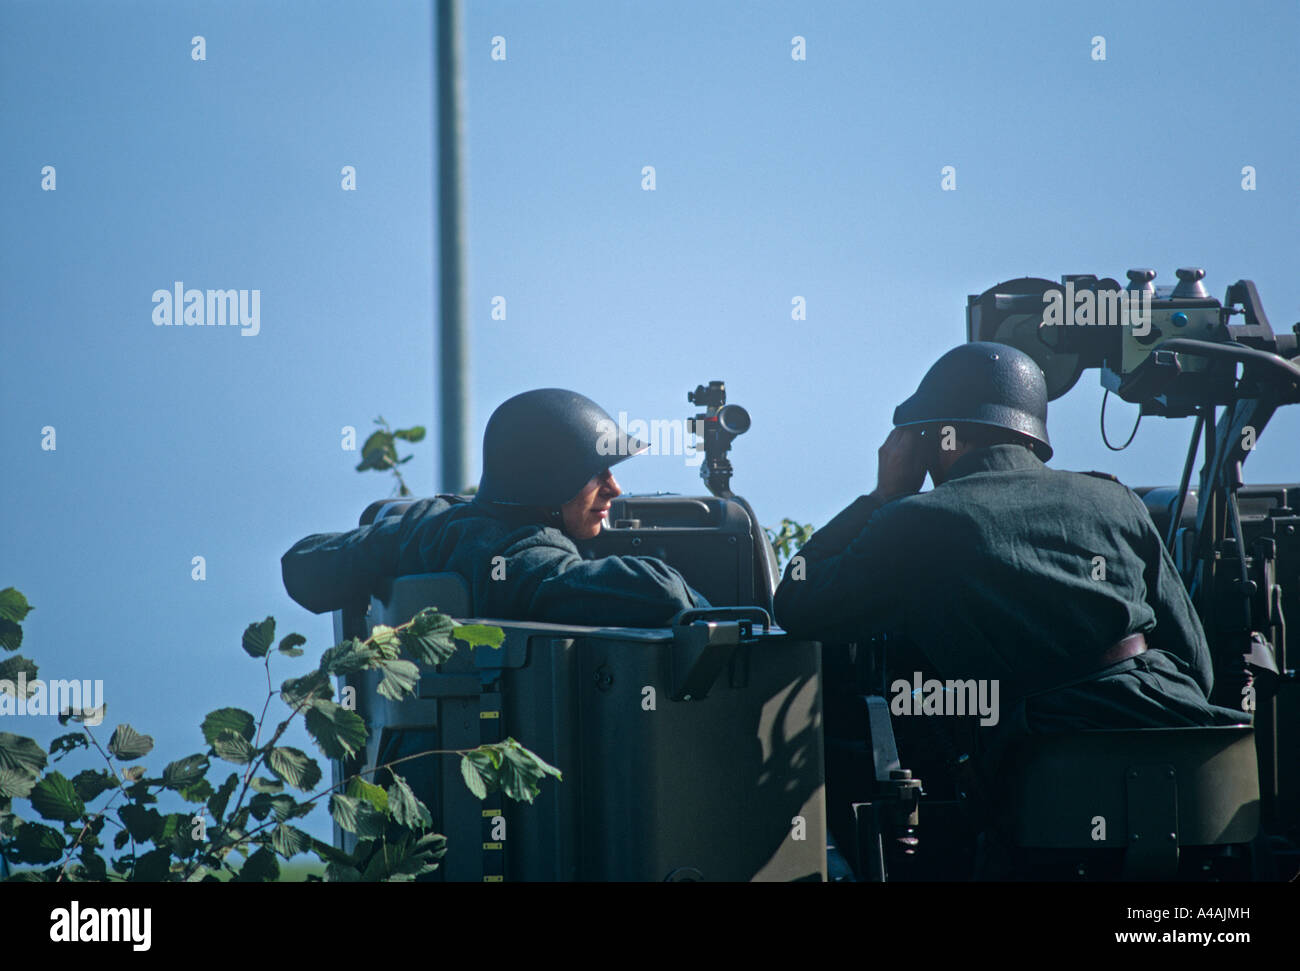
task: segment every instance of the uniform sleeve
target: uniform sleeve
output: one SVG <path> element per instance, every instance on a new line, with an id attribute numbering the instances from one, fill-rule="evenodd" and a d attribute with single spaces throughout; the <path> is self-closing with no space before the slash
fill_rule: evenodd
<path id="1" fill-rule="evenodd" d="M 778 623 L 786 631 L 800 637 L 830 641 L 851 640 L 860 635 L 873 619 L 879 620 L 901 601 L 896 592 L 906 580 L 899 558 L 908 544 L 900 542 L 903 518 L 892 503 L 882 504 L 872 496 L 862 496 L 820 529 L 790 562 L 776 593 L 774 607 Z"/>
<path id="2" fill-rule="evenodd" d="M 373 524 L 342 533 L 313 534 L 295 543 L 282 557 L 282 577 L 287 592 L 297 603 L 317 614 L 367 601 L 379 580 L 396 575 L 399 550 L 404 532 L 426 514 L 437 501 L 428 499 L 416 502 L 400 517 L 387 517 Z"/>
<path id="3" fill-rule="evenodd" d="M 1175 565 L 1142 500 L 1130 492 L 1133 501 L 1137 507 L 1145 538 L 1143 553 L 1146 566 L 1144 576 L 1148 602 L 1156 616 L 1156 628 L 1145 635 L 1150 648 L 1162 650 L 1183 662 L 1192 676 L 1208 697 L 1213 684 L 1213 664 L 1203 627 Z"/>
<path id="4" fill-rule="evenodd" d="M 544 622 L 600 626 L 663 627 L 682 609 L 710 606 L 706 599 L 690 587 L 676 570 L 656 558 L 636 556 L 610 556 L 584 561 L 574 546 L 556 530 L 546 530 L 504 550 L 504 578 L 483 583 L 485 615 L 491 617 L 493 606 L 500 605 L 515 614 Z"/>

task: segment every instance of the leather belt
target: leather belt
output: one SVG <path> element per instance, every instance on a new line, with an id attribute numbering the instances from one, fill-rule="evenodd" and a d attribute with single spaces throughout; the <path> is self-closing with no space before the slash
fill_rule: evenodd
<path id="1" fill-rule="evenodd" d="M 1125 637 L 1095 656 L 1090 666 L 1086 659 L 1072 666 L 1074 672 L 1072 677 L 1046 687 L 1034 689 L 1023 695 L 1023 700 L 1027 701 L 1034 697 L 1093 681 L 1106 668 L 1147 652 L 1148 648 L 1144 634 L 1136 633 Z"/>
<path id="2" fill-rule="evenodd" d="M 1140 632 L 1125 637 L 1104 651 L 1099 658 L 1099 667 L 1104 668 L 1139 655 L 1145 653 L 1148 648 L 1144 635 Z"/>

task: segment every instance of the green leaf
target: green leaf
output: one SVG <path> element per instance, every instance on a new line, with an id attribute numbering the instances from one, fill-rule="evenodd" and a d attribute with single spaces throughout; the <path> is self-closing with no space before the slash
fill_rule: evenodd
<path id="1" fill-rule="evenodd" d="M 174 813 L 163 815 L 154 836 L 155 842 L 161 844 L 174 838 L 181 828 L 182 821 L 186 818 L 179 814 Z"/>
<path id="2" fill-rule="evenodd" d="M 117 813 L 132 838 L 137 842 L 144 842 L 152 839 L 155 833 L 161 832 L 163 824 L 163 817 L 156 810 L 134 803 L 129 803 L 118 808 Z"/>
<path id="3" fill-rule="evenodd" d="M 359 871 L 346 863 L 336 862 L 329 862 L 326 868 L 325 878 L 326 882 L 339 883 L 347 883 L 360 882 L 362 878 Z"/>
<path id="4" fill-rule="evenodd" d="M 407 833 L 380 844 L 370 859 L 363 874 L 363 879 L 369 881 L 409 881 L 418 876 L 436 869 L 436 860 L 445 853 L 445 838 L 437 834 L 420 835 Z"/>
<path id="5" fill-rule="evenodd" d="M 362 838 L 378 837 L 384 833 L 386 825 L 385 817 L 368 802 L 347 795 L 335 793 L 329 799 L 329 810 L 332 817 L 341 828 Z"/>
<path id="6" fill-rule="evenodd" d="M 443 834 L 429 833 L 420 837 L 417 842 L 417 846 L 428 852 L 433 859 L 440 859 L 446 852 L 447 839 Z M 429 867 L 433 869 L 437 867 Z"/>
<path id="7" fill-rule="evenodd" d="M 418 666 L 409 660 L 380 660 L 378 666 L 383 676 L 377 688 L 378 694 L 393 700 L 401 700 L 412 695 L 421 675 Z"/>
<path id="8" fill-rule="evenodd" d="M 271 795 L 277 794 L 283 791 L 284 787 L 283 783 L 276 779 L 270 779 L 262 777 L 254 777 L 250 784 L 252 789 L 256 792 Z"/>
<path id="9" fill-rule="evenodd" d="M 246 861 L 232 882 L 269 882 L 277 880 L 280 874 L 279 864 L 271 850 L 263 846 L 251 855 Z"/>
<path id="10" fill-rule="evenodd" d="M 225 823 L 224 832 L 219 840 L 214 838 L 212 847 L 225 846 L 233 847 L 243 839 L 250 820 L 249 806 L 245 805 L 231 812 Z"/>
<path id="11" fill-rule="evenodd" d="M 0 618 L 0 649 L 8 651 L 15 651 L 22 645 L 23 631 L 19 624 L 4 618 Z"/>
<path id="12" fill-rule="evenodd" d="M 397 658 L 400 645 L 400 637 L 398 632 L 395 628 L 381 624 L 373 626 L 368 640 L 371 647 L 377 651 L 380 658 L 393 659 Z"/>
<path id="13" fill-rule="evenodd" d="M 297 633 L 291 633 L 282 639 L 278 647 L 279 653 L 289 656 L 295 657 L 300 656 L 305 652 L 299 646 L 306 643 L 306 637 Z"/>
<path id="14" fill-rule="evenodd" d="M 404 841 L 402 847 L 405 852 L 404 858 L 397 863 L 394 868 L 396 872 L 412 878 L 437 870 L 438 862 L 446 853 L 446 836 L 430 833 L 413 838 L 412 842 Z"/>
<path id="15" fill-rule="evenodd" d="M 369 469 L 383 470 L 391 467 L 396 461 L 396 453 L 393 433 L 383 430 L 379 430 L 372 433 L 366 440 L 362 448 L 362 460 L 356 468 L 357 472 Z"/>
<path id="16" fill-rule="evenodd" d="M 164 769 L 162 778 L 164 787 L 175 790 L 181 790 L 196 783 L 205 776 L 210 764 L 206 755 L 200 754 L 195 754 L 170 763 Z"/>
<path id="17" fill-rule="evenodd" d="M 501 628 L 488 625 L 470 624 L 466 625 L 457 625 L 452 632 L 456 640 L 465 642 L 471 648 L 483 645 L 499 649 L 504 640 L 504 632 Z"/>
<path id="18" fill-rule="evenodd" d="M 485 780 L 479 770 L 479 763 L 470 757 L 471 753 L 462 756 L 460 765 L 462 776 L 471 793 L 481 800 L 488 796 L 488 789 Z"/>
<path id="19" fill-rule="evenodd" d="M 29 797 L 33 807 L 42 818 L 67 822 L 79 819 L 85 812 L 84 804 L 78 795 L 72 782 L 57 771 L 51 771 L 34 786 Z"/>
<path id="20" fill-rule="evenodd" d="M 510 798 L 531 803 L 540 790 L 540 783 L 546 774 L 561 778 L 560 770 L 550 765 L 511 738 L 496 746 L 502 755 L 499 784 L 503 792 Z"/>
<path id="21" fill-rule="evenodd" d="M 363 748 L 367 739 L 367 732 L 364 720 L 356 712 L 345 709 L 332 701 L 319 700 L 305 713 L 305 726 L 324 754 L 331 759 L 342 759 L 354 755 Z"/>
<path id="22" fill-rule="evenodd" d="M 438 664 L 452 656 L 457 649 L 452 633 L 456 626 L 455 621 L 430 606 L 418 612 L 399 632 L 401 646 L 408 655 L 423 664 L 431 666 Z"/>
<path id="23" fill-rule="evenodd" d="M 322 773 L 318 764 L 302 751 L 291 747 L 277 747 L 271 751 L 266 764 L 276 776 L 292 787 L 308 793 L 321 781 Z"/>
<path id="24" fill-rule="evenodd" d="M 213 751 L 218 758 L 236 764 L 247 764 L 252 761 L 255 753 L 252 744 L 241 734 L 227 729 L 219 733 L 212 743 Z"/>
<path id="25" fill-rule="evenodd" d="M 23 655 L 15 655 L 0 662 L 0 691 L 17 699 L 20 674 L 25 682 L 25 698 L 29 698 L 34 694 L 36 689 L 34 684 L 38 676 L 38 666 Z M 15 645 L 11 650 L 16 649 Z"/>
<path id="26" fill-rule="evenodd" d="M 108 744 L 109 750 L 115 758 L 125 761 L 139 758 L 149 753 L 154 748 L 154 741 L 152 737 L 138 733 L 131 725 L 124 723 L 116 728 Z"/>
<path id="27" fill-rule="evenodd" d="M 277 820 L 282 822 L 290 817 L 297 806 L 296 801 L 288 794 L 276 795 L 258 793 L 251 798 L 248 807 L 252 816 L 259 821 L 263 820 L 269 815 L 274 813 Z"/>
<path id="28" fill-rule="evenodd" d="M 201 778 L 192 783 L 177 790 L 183 801 L 194 803 L 204 803 L 212 797 L 215 791 L 209 781 L 205 778 Z"/>
<path id="29" fill-rule="evenodd" d="M 34 823 L 24 823 L 18 827 L 11 845 L 12 858 L 15 862 L 35 864 L 55 863 L 63 857 L 65 846 L 65 837 L 54 828 Z"/>
<path id="30" fill-rule="evenodd" d="M 393 785 L 387 789 L 388 804 L 392 817 L 398 824 L 416 830 L 423 830 L 432 825 L 431 813 L 425 805 L 415 794 L 405 779 L 393 773 Z"/>
<path id="31" fill-rule="evenodd" d="M 326 650 L 322 655 L 319 670 L 326 675 L 344 675 L 370 669 L 378 657 L 378 652 L 360 640 L 353 638 Z"/>
<path id="32" fill-rule="evenodd" d="M 387 813 L 388 809 L 388 794 L 383 788 L 356 777 L 350 779 L 346 787 L 346 794 L 351 797 L 365 801 L 381 812 Z"/>
<path id="33" fill-rule="evenodd" d="M 27 601 L 24 595 L 12 586 L 0 591 L 0 618 L 14 622 L 21 622 L 33 608 Z"/>
<path id="34" fill-rule="evenodd" d="M 202 730 L 206 744 L 212 745 L 215 739 L 224 731 L 232 731 L 250 741 L 255 737 L 256 722 L 252 714 L 240 708 L 222 708 L 211 712 L 203 719 Z"/>
<path id="35" fill-rule="evenodd" d="M 394 438 L 408 441 L 414 443 L 423 440 L 426 434 L 426 430 L 424 426 L 412 426 L 411 428 L 395 430 L 392 434 Z"/>
<path id="36" fill-rule="evenodd" d="M 59 761 L 63 756 L 81 748 L 88 748 L 89 744 L 88 739 L 84 732 L 75 732 L 56 737 L 51 743 L 49 753 L 53 761 Z"/>
<path id="37" fill-rule="evenodd" d="M 25 773 L 8 769 L 0 770 L 0 797 L 8 798 L 27 797 L 36 781 Z"/>
<path id="38" fill-rule="evenodd" d="M 135 862 L 130 878 L 131 882 L 147 882 L 154 883 L 164 881 L 168 875 L 171 862 L 171 851 L 167 848 L 158 848 L 149 851 L 140 856 Z"/>
<path id="39" fill-rule="evenodd" d="M 84 868 L 83 879 L 95 882 L 106 882 L 108 878 L 106 864 L 103 858 L 94 852 L 92 848 L 83 845 L 79 853 L 79 858 Z"/>
<path id="40" fill-rule="evenodd" d="M 84 828 L 77 823 L 66 823 L 64 827 L 65 834 L 79 836 L 81 840 L 80 847 L 84 848 L 88 847 L 95 848 L 102 846 L 98 838 L 106 826 L 107 820 L 103 815 L 86 816 Z"/>
<path id="41" fill-rule="evenodd" d="M 47 755 L 33 739 L 0 731 L 0 770 L 7 769 L 37 777 L 47 764 Z"/>
<path id="42" fill-rule="evenodd" d="M 311 839 L 311 849 L 322 862 L 349 864 L 353 861 L 351 856 L 339 849 L 316 838 Z"/>
<path id="43" fill-rule="evenodd" d="M 187 858 L 205 845 L 206 840 L 196 839 L 194 835 L 194 819 L 192 815 L 176 813 L 165 817 L 161 835 L 156 842 L 161 846 L 166 846 L 174 857 Z"/>
<path id="44" fill-rule="evenodd" d="M 363 456 L 362 462 L 358 465 L 357 470 L 362 471 L 368 469 L 383 470 L 392 469 L 397 463 L 395 448 L 391 445 L 386 449 L 379 449 L 373 450 Z"/>
<path id="45" fill-rule="evenodd" d="M 361 461 L 354 469 L 359 472 L 371 469 L 382 470 L 391 467 L 393 463 L 391 459 L 382 451 L 373 451 L 364 455 Z"/>
<path id="46" fill-rule="evenodd" d="M 32 883 L 41 882 L 50 882 L 51 878 L 47 874 L 51 871 L 28 870 L 24 870 L 13 874 L 7 881 L 16 883 L 25 882 Z"/>
<path id="47" fill-rule="evenodd" d="M 328 700 L 332 698 L 333 690 L 328 675 L 319 669 L 304 676 L 284 681 L 281 688 L 281 699 L 291 708 L 295 710 L 305 705 L 309 705 L 321 700 Z"/>
<path id="48" fill-rule="evenodd" d="M 145 767 L 140 765 L 129 767 L 122 771 L 122 778 L 128 782 L 139 782 L 144 778 Z M 135 792 L 131 792 L 131 798 L 135 798 L 139 801 L 149 801 L 142 798 L 145 793 Z M 133 790 L 139 789 L 133 786 Z"/>
<path id="49" fill-rule="evenodd" d="M 106 704 L 102 704 L 96 707 L 76 709 L 66 708 L 58 715 L 59 725 L 65 725 L 70 721 L 89 724 L 95 726 L 102 722 L 106 711 Z"/>
<path id="50" fill-rule="evenodd" d="M 220 823 L 225 812 L 230 798 L 238 785 L 239 779 L 237 773 L 231 773 L 225 781 L 207 803 L 208 808 L 216 822 Z"/>
<path id="51" fill-rule="evenodd" d="M 301 853 L 308 852 L 312 847 L 312 837 L 295 827 L 281 823 L 273 829 L 271 835 L 271 844 L 275 851 L 287 859 Z"/>
<path id="52" fill-rule="evenodd" d="M 242 646 L 246 653 L 253 657 L 264 657 L 269 651 L 274 640 L 275 624 L 274 618 L 268 616 L 263 622 L 250 624 L 246 629 L 242 638 Z"/>
<path id="53" fill-rule="evenodd" d="M 90 802 L 106 791 L 118 788 L 117 778 L 105 770 L 83 770 L 75 775 L 72 779 L 72 784 L 78 795 L 84 802 Z"/>

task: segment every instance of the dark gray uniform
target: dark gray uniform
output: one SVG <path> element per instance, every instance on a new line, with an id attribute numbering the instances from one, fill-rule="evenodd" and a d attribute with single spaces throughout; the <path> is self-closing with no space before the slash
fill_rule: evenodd
<path id="1" fill-rule="evenodd" d="M 1227 724 L 1250 720 L 1242 713 L 1217 707 L 1206 700 L 1212 685 L 1211 655 L 1199 619 L 1143 503 L 1131 490 L 1108 478 L 1048 469 L 1028 448 L 1007 444 L 977 450 L 956 461 L 942 486 L 881 505 L 863 496 L 836 517 L 800 551 L 806 578 L 792 580 L 793 560 L 774 600 L 778 622 L 790 633 L 826 641 L 856 639 L 870 631 L 900 634 L 919 649 L 927 668 L 941 679 L 998 679 L 1003 715 L 1025 696 L 1084 678 L 1082 683 L 1035 696 L 1024 704 L 1025 723 L 1034 731 Z M 1123 637 L 1142 632 L 1151 650 L 1102 669 L 1101 654 Z"/>
<path id="2" fill-rule="evenodd" d="M 936 679 L 999 681 L 998 725 L 977 728 L 975 718 L 893 718 L 900 758 L 940 800 L 990 783 L 1006 742 L 1028 732 L 1232 724 L 1249 718 L 1206 701 L 1212 682 L 1211 658 L 1201 624 L 1144 505 L 1132 491 L 1108 478 L 1048 469 L 1027 447 L 1005 443 L 971 452 L 952 465 L 947 481 L 933 490 L 884 503 L 862 496 L 815 534 L 789 566 L 775 597 L 776 619 L 790 633 L 827 642 L 864 640 L 869 633 L 889 633 L 888 680 Z M 866 742 L 869 732 L 842 645 L 826 650 L 828 822 L 838 842 L 852 846 L 850 803 L 872 799 L 873 762 Z M 927 877 L 947 879 L 974 866 L 975 835 L 982 827 L 978 797 L 973 818 L 947 817 L 938 867 Z M 1123 637 L 1142 632 L 1150 648 L 1144 653 L 1103 667 L 1103 653 Z M 965 752 L 974 755 L 983 783 L 957 767 Z M 792 578 L 802 565 L 804 580 Z"/>
<path id="3" fill-rule="evenodd" d="M 346 533 L 315 534 L 299 541 L 281 558 L 285 588 L 297 602 L 316 613 L 364 602 L 383 578 L 430 572 L 460 573 L 470 588 L 475 613 L 481 617 L 599 626 L 661 627 L 682 609 L 709 605 L 675 570 L 651 556 L 613 556 L 584 561 L 572 540 L 558 529 L 532 521 L 527 514 L 493 504 L 451 501 L 442 497 L 415 501 L 401 517 L 390 517 Z"/>

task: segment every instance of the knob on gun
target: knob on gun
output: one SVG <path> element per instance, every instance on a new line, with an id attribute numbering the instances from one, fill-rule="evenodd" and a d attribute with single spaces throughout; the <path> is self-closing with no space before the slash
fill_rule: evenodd
<path id="1" fill-rule="evenodd" d="M 1155 269 L 1145 268 L 1138 268 L 1125 271 L 1130 283 L 1129 290 L 1134 291 L 1155 291 L 1153 281 L 1157 275 Z"/>
<path id="2" fill-rule="evenodd" d="M 1210 296 L 1202 282 L 1206 271 L 1202 268 L 1180 268 L 1175 271 L 1179 281 L 1172 294 L 1173 298 L 1191 298 L 1204 299 Z"/>

